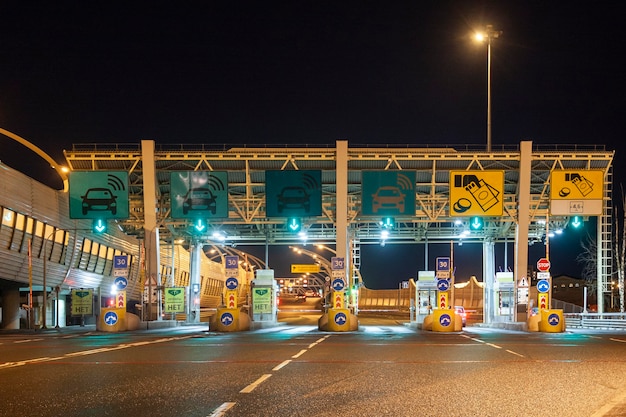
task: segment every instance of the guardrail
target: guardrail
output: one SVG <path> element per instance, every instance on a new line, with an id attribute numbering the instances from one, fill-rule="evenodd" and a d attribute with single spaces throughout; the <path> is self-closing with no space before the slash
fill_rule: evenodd
<path id="1" fill-rule="evenodd" d="M 609 329 L 617 329 L 626 330 L 626 313 L 566 313 L 564 316 L 566 322 L 566 326 L 571 328 L 575 327 L 582 328 Z"/>

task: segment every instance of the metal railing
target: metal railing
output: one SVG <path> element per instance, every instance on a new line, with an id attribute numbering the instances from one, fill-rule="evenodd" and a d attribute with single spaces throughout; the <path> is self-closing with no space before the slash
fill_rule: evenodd
<path id="1" fill-rule="evenodd" d="M 582 328 L 605 329 L 617 329 L 626 330 L 626 313 L 566 313 L 564 316 L 567 328 Z"/>

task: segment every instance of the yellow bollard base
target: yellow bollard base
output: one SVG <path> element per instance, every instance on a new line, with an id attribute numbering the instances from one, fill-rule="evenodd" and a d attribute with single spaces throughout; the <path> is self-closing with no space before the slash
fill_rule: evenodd
<path id="1" fill-rule="evenodd" d="M 123 308 L 109 308 L 103 307 L 97 321 L 97 330 L 107 332 L 118 332 L 127 330 L 126 317 L 126 310 Z"/>
<path id="2" fill-rule="evenodd" d="M 541 310 L 540 315 L 541 319 L 538 326 L 540 332 L 556 333 L 565 332 L 565 321 L 563 315 L 563 310 L 551 309 L 549 310 Z"/>
<path id="3" fill-rule="evenodd" d="M 437 309 L 433 311 L 432 330 L 436 332 L 451 332 L 455 331 L 455 310 L 451 309 Z"/>
<path id="4" fill-rule="evenodd" d="M 210 323 L 210 329 L 213 330 L 223 332 L 232 332 L 248 330 L 250 329 L 250 318 L 248 314 L 239 310 L 238 308 L 218 308 Z"/>
<path id="5" fill-rule="evenodd" d="M 327 313 L 323 314 L 318 321 L 318 329 L 324 331 L 342 332 L 358 330 L 358 319 L 356 315 L 351 314 L 349 309 L 340 309 L 330 308 Z"/>

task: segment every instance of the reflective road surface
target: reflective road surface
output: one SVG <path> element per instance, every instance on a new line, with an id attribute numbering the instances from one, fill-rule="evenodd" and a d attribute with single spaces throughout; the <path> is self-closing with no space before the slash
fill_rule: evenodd
<path id="1" fill-rule="evenodd" d="M 19 333 L 0 332 L 0 416 L 370 416 L 621 416 L 626 398 L 626 333 L 570 331 L 560 334 L 514 332 L 468 326 L 461 333 L 432 333 L 410 328 L 391 318 L 364 317 L 358 331 L 345 333 L 319 332 L 315 323 L 319 313 L 294 314 L 285 314 L 284 323 L 274 328 L 235 333 L 209 332 L 206 326 L 184 326 L 173 329 L 115 333 L 103 333 L 88 329 Z"/>

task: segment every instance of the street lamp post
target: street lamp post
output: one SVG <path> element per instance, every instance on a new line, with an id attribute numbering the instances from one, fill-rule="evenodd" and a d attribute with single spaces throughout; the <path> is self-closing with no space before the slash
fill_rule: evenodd
<path id="1" fill-rule="evenodd" d="M 491 45 L 492 39 L 497 39 L 503 32 L 494 30 L 492 25 L 487 25 L 485 31 L 476 33 L 475 39 L 481 42 L 487 41 L 488 50 L 487 55 L 487 152 L 491 152 L 492 137 L 491 136 L 491 124 L 492 126 L 491 117 Z"/>
<path id="2" fill-rule="evenodd" d="M 47 329 L 47 325 L 46 323 L 47 319 L 46 315 L 47 305 L 47 257 L 48 259 L 47 250 L 47 244 L 48 240 L 55 239 L 56 233 L 61 231 L 66 232 L 66 230 L 62 229 L 57 229 L 50 233 L 44 241 L 42 249 L 44 257 L 43 260 L 43 272 L 42 276 L 43 284 L 43 296 L 42 325 L 42 329 Z M 59 329 L 58 318 L 58 301 L 59 292 L 57 288 L 56 294 L 57 298 L 56 305 L 56 324 L 55 328 Z"/>

